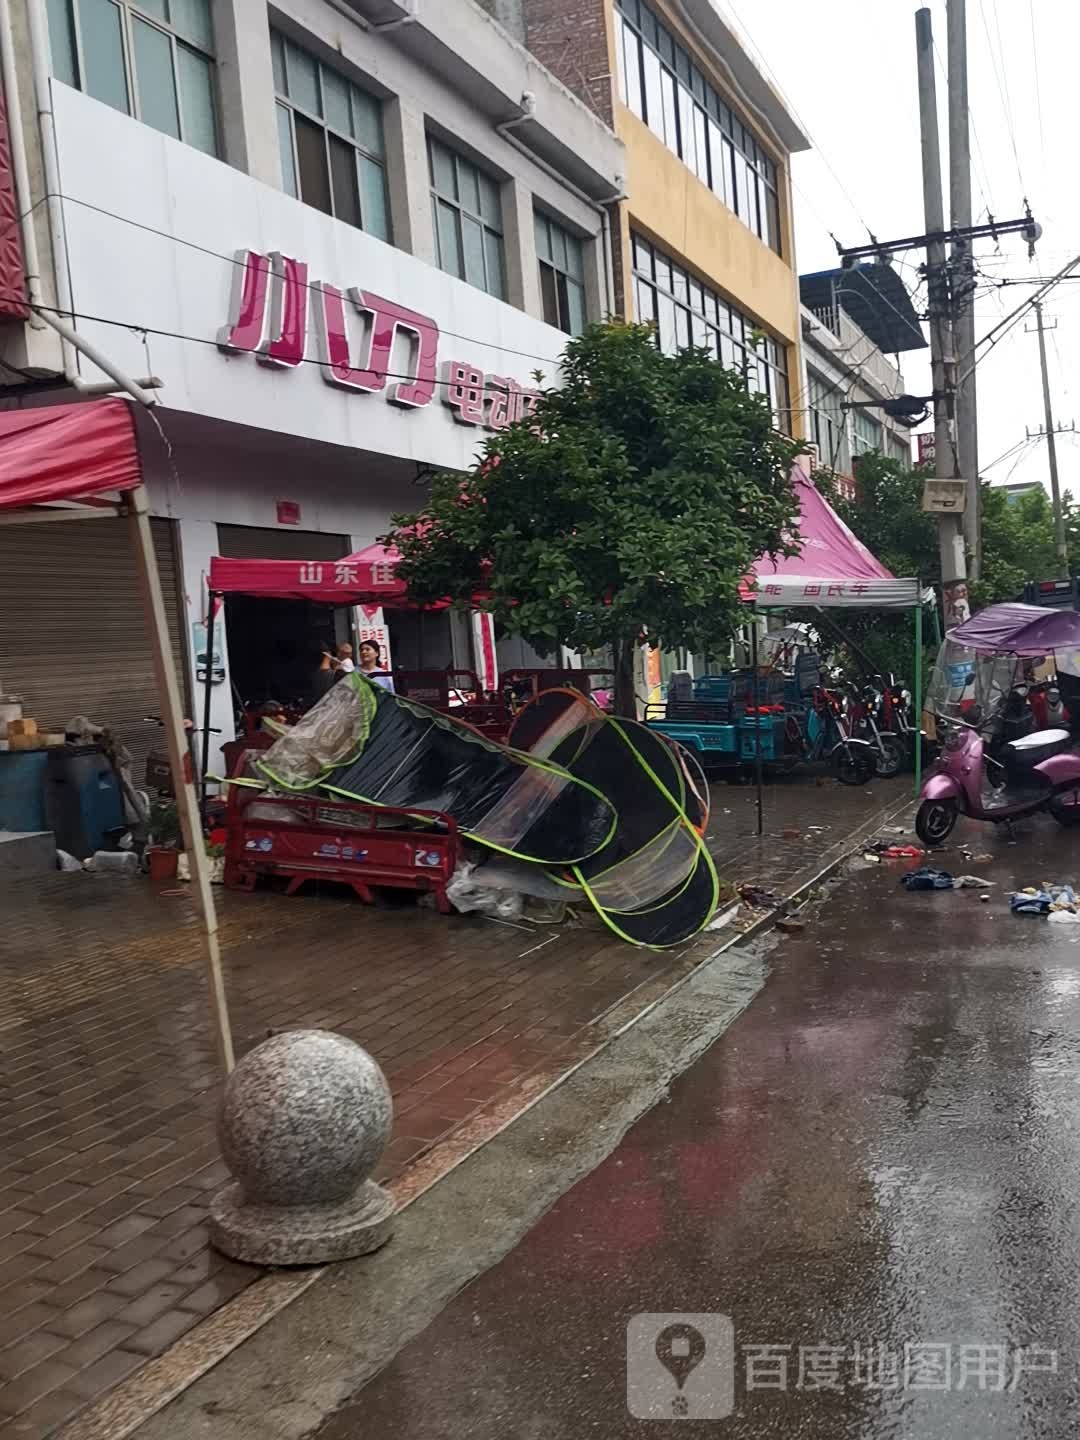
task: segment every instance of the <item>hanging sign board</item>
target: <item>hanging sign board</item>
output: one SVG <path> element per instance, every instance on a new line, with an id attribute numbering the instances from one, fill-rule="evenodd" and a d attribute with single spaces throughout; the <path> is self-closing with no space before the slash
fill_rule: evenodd
<path id="1" fill-rule="evenodd" d="M 967 483 L 964 479 L 942 479 L 932 478 L 924 481 L 924 485 L 921 508 L 924 513 L 961 514 L 966 509 Z"/>

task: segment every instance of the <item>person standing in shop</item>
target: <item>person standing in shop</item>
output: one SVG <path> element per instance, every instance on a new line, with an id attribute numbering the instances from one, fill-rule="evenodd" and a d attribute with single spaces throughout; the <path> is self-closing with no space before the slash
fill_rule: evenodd
<path id="1" fill-rule="evenodd" d="M 366 640 L 359 644 L 359 670 L 367 679 L 394 694 L 393 677 L 382 667 L 380 647 L 373 641 Z"/>

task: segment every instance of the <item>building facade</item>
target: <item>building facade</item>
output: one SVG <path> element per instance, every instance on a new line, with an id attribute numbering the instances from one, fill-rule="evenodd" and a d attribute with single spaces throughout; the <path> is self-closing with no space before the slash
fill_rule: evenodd
<path id="1" fill-rule="evenodd" d="M 300 694 L 318 647 L 344 635 L 344 619 L 296 602 L 229 601 L 215 657 L 205 655 L 208 562 L 213 554 L 335 562 L 374 541 L 395 513 L 417 509 L 433 471 L 468 468 L 484 438 L 529 408 L 536 372 L 554 384 L 567 336 L 618 308 L 609 205 L 623 189 L 624 148 L 604 121 L 474 0 L 227 0 L 10 0 L 10 31 L 0 21 L 11 166 L 0 166 L 0 220 L 7 187 L 21 277 L 0 273 L 2 393 L 5 405 L 82 402 L 105 375 L 21 302 L 61 316 L 126 374 L 154 385 L 159 407 L 138 417 L 158 552 L 171 606 L 177 663 L 188 686 L 208 666 L 215 682 L 211 723 L 230 738 L 234 701 Z M 93 526 L 56 524 L 0 532 L 0 639 L 0 677 L 53 725 L 78 712 L 112 723 L 134 751 L 145 748 L 138 721 L 155 693 L 130 573 Z M 474 666 L 470 627 L 461 616 L 369 613 L 356 616 L 406 667 Z M 42 628 L 62 627 L 67 674 L 46 676 L 40 663 Z M 80 609 L 80 589 L 103 603 Z"/>
<path id="2" fill-rule="evenodd" d="M 544 64 L 614 129 L 626 150 L 626 192 L 613 217 L 614 265 L 622 314 L 656 324 L 661 345 L 671 350 L 691 342 L 707 346 L 727 364 L 746 366 L 752 387 L 768 396 L 779 426 L 797 436 L 804 433 L 800 377 L 800 316 L 790 188 L 790 156 L 809 145 L 787 107 L 755 63 L 715 0 L 484 0 Z"/>

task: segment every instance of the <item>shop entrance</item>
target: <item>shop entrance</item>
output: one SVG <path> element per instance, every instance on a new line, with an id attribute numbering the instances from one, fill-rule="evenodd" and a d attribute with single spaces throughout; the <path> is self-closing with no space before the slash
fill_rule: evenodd
<path id="1" fill-rule="evenodd" d="M 349 611 L 331 609 L 299 600 L 237 595 L 231 596 L 224 610 L 230 674 L 234 698 L 239 706 L 258 706 L 272 699 L 284 704 L 309 703 L 320 651 L 351 639 Z M 351 552 L 348 536 L 302 531 L 280 531 L 249 527 L 218 525 L 219 553 L 232 558 L 337 560 Z"/>

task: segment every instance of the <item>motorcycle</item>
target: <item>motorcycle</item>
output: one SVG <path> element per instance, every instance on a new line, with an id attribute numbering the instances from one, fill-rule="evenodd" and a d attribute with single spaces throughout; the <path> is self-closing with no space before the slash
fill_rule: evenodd
<path id="1" fill-rule="evenodd" d="M 931 704 L 939 719 L 940 758 L 923 785 L 915 827 L 921 841 L 931 848 L 945 842 L 962 814 L 980 821 L 1008 824 L 1046 809 L 1062 826 L 1080 825 L 1080 749 L 1067 728 L 1035 729 L 1021 657 L 1041 657 L 1080 645 L 1080 613 L 1019 605 L 994 605 L 948 633 L 931 686 Z M 977 698 L 967 698 L 973 687 Z"/>
<path id="2" fill-rule="evenodd" d="M 837 779 L 843 784 L 857 786 L 867 784 L 875 773 L 875 756 L 868 740 L 853 736 L 841 696 L 835 691 L 819 686 L 814 688 L 807 720 L 803 759 L 810 761 L 828 758 L 835 768 Z"/>
<path id="3" fill-rule="evenodd" d="M 853 734 L 865 739 L 870 745 L 873 755 L 876 774 L 883 778 L 893 778 L 904 767 L 905 751 L 899 737 L 887 726 L 880 728 L 878 721 L 883 718 L 883 696 L 873 685 L 865 685 L 857 697 L 853 696 L 850 708 L 851 721 Z"/>

